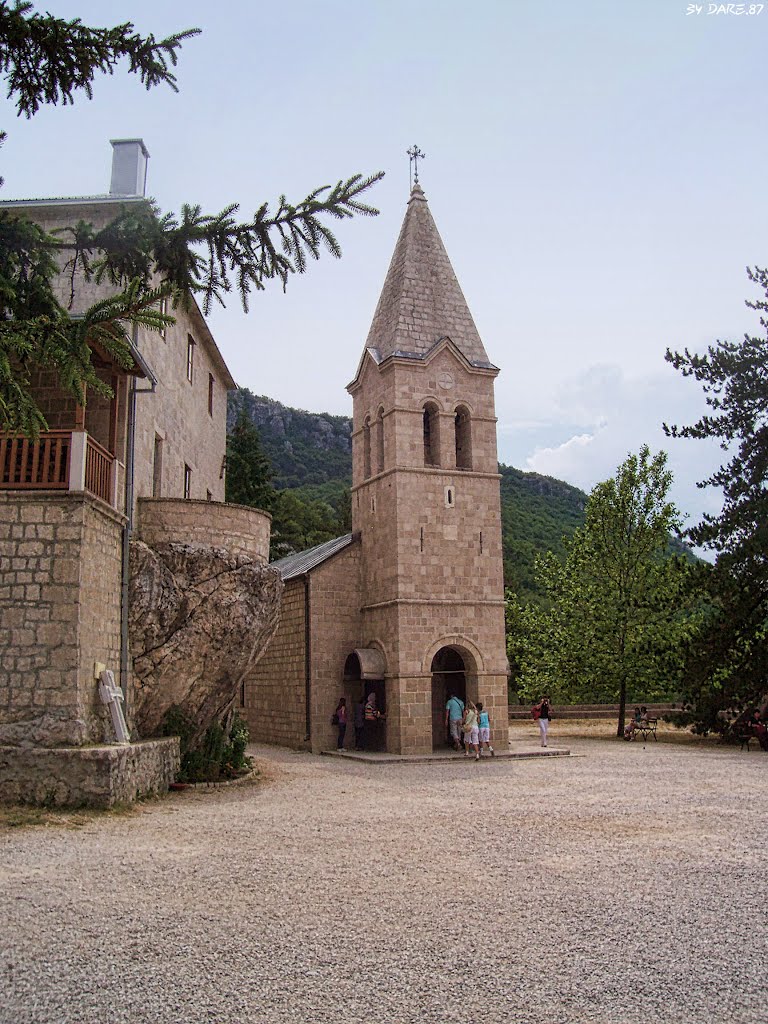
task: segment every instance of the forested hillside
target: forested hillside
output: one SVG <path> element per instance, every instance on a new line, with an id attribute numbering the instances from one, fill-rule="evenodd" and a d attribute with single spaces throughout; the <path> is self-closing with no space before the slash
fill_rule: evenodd
<path id="1" fill-rule="evenodd" d="M 269 398 L 254 395 L 245 388 L 230 395 L 228 427 L 232 427 L 239 410 L 243 407 L 258 430 L 262 448 L 273 466 L 273 486 L 291 491 L 316 511 L 318 502 L 330 506 L 336 531 L 331 530 L 327 539 L 348 529 L 349 489 L 351 482 L 351 419 L 293 409 Z M 525 600 L 535 594 L 533 571 L 536 554 L 549 550 L 561 552 L 563 534 L 569 534 L 583 522 L 587 495 L 577 488 L 555 479 L 501 465 L 501 497 L 505 582 Z"/>

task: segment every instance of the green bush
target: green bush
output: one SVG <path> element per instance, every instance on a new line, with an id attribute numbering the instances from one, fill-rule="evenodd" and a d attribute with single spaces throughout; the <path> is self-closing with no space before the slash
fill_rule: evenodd
<path id="1" fill-rule="evenodd" d="M 163 726 L 163 735 L 178 735 L 180 740 L 181 763 L 178 781 L 191 783 L 204 782 L 215 782 L 240 776 L 251 768 L 253 761 L 244 753 L 250 736 L 246 723 L 238 714 L 234 714 L 228 734 L 220 722 L 212 722 L 199 745 L 191 746 L 191 738 L 194 733 L 194 723 L 179 707 L 172 707 L 166 714 Z"/>

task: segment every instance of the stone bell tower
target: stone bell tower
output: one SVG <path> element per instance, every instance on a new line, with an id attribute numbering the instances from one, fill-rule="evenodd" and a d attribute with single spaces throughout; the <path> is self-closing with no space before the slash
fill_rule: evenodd
<path id="1" fill-rule="evenodd" d="M 358 370 L 348 389 L 353 397 L 353 530 L 360 536 L 362 644 L 381 650 L 385 664 L 384 693 L 388 750 L 405 754 L 427 753 L 444 743 L 444 705 L 451 691 L 485 705 L 491 715 L 493 745 L 507 749 L 507 691 L 499 485 L 493 383 L 499 371 L 489 360 L 418 182 L 414 187 Z"/>

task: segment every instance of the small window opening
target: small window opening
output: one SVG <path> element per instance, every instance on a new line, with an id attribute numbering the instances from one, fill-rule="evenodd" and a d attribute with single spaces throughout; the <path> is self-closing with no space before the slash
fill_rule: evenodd
<path id="1" fill-rule="evenodd" d="M 194 358 L 195 340 L 189 333 L 187 336 L 187 380 L 191 383 L 193 380 Z"/>
<path id="2" fill-rule="evenodd" d="M 208 378 L 208 412 L 209 416 L 213 417 L 214 391 L 215 380 L 212 374 L 209 373 Z"/>
<path id="3" fill-rule="evenodd" d="M 424 529 L 422 526 L 420 529 L 420 550 L 423 554 L 424 548 Z"/>
<path id="4" fill-rule="evenodd" d="M 183 496 L 185 500 L 189 500 L 191 497 L 191 484 L 192 470 L 186 463 L 184 466 L 184 487 Z"/>
<path id="5" fill-rule="evenodd" d="M 163 440 L 159 435 L 155 435 L 153 457 L 153 469 L 152 492 L 152 497 L 161 497 L 162 493 L 162 468 L 163 446 Z"/>
<path id="6" fill-rule="evenodd" d="M 445 505 L 447 508 L 451 508 L 455 507 L 455 489 L 451 486 L 447 486 L 445 489 Z"/>

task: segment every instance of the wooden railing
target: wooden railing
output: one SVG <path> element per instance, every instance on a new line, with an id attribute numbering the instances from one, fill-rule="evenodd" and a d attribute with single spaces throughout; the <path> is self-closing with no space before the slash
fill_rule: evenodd
<path id="1" fill-rule="evenodd" d="M 54 430 L 43 433 L 35 440 L 18 436 L 0 435 L 0 490 L 86 490 L 109 504 L 113 505 L 115 457 L 85 432 Z"/>
<path id="2" fill-rule="evenodd" d="M 113 456 L 105 448 L 100 445 L 88 434 L 87 439 L 85 470 L 85 489 L 89 491 L 109 504 L 112 504 Z"/>
<path id="3" fill-rule="evenodd" d="M 48 431 L 36 440 L 17 436 L 0 436 L 0 489 L 69 489 L 71 431 Z"/>

